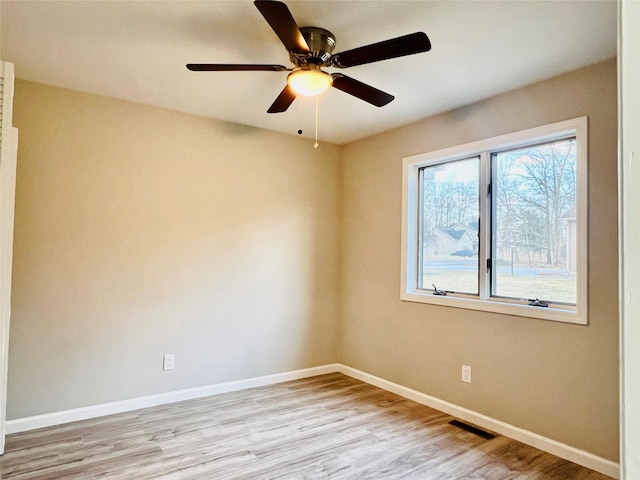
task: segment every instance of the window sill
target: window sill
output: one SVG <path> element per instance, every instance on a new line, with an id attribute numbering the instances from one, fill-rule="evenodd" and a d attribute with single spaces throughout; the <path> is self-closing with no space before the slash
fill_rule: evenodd
<path id="1" fill-rule="evenodd" d="M 420 292 L 401 292 L 401 300 L 405 301 L 457 308 L 482 311 L 494 313 L 575 324 L 580 325 L 587 325 L 586 311 L 578 309 L 578 311 L 566 309 L 547 307 L 537 307 L 521 304 L 510 303 L 493 300 L 483 300 L 450 296 L 441 296 Z"/>

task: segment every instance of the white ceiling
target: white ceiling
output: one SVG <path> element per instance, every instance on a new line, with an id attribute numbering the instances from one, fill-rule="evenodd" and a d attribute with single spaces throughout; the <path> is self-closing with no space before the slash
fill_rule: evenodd
<path id="1" fill-rule="evenodd" d="M 292 134 L 302 127 L 305 136 L 314 136 L 315 100 L 299 97 L 285 114 L 266 114 L 267 109 L 285 85 L 287 72 L 187 72 L 185 63 L 270 63 L 290 66 L 286 50 L 251 1 L 47 1 L 1 0 L 1 59 L 13 62 L 20 78 Z M 433 44 L 431 52 L 340 70 L 346 74 L 394 95 L 397 99 L 383 108 L 374 107 L 333 88 L 319 98 L 319 137 L 324 141 L 341 144 L 489 97 L 508 90 L 616 56 L 616 0 L 580 1 L 315 1 L 286 1 L 299 26 L 317 26 L 333 31 L 338 42 L 334 53 L 417 31 L 425 31 Z"/>

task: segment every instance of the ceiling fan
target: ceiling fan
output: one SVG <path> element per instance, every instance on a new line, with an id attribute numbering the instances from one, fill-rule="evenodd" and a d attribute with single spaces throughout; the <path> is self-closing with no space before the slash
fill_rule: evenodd
<path id="1" fill-rule="evenodd" d="M 321 68 L 326 67 L 345 68 L 425 52 L 432 48 L 426 33 L 418 32 L 349 50 L 332 55 L 336 42 L 335 36 L 329 31 L 318 27 L 298 27 L 286 4 L 271 0 L 255 0 L 254 4 L 280 39 L 289 53 L 290 60 L 295 67 L 289 68 L 281 65 L 261 64 L 186 64 L 187 68 L 192 71 L 290 71 L 287 78 L 287 84 L 270 107 L 267 113 L 276 113 L 285 112 L 298 95 L 317 96 L 331 86 L 376 106 L 381 107 L 391 102 L 394 96 L 340 73 L 327 73 Z"/>

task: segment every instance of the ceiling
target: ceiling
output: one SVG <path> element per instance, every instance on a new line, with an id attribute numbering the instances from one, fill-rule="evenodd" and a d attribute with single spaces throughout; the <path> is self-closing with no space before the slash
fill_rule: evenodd
<path id="1" fill-rule="evenodd" d="M 24 1 L 0 0 L 1 58 L 15 63 L 16 75 L 20 78 L 291 134 L 302 128 L 304 137 L 314 136 L 315 100 L 299 96 L 286 113 L 268 114 L 267 109 L 285 85 L 287 72 L 189 72 L 185 63 L 262 63 L 290 65 L 287 51 L 251 1 Z M 616 0 L 578 1 L 335 1 L 315 0 L 286 2 L 298 26 L 319 26 L 334 33 L 337 43 L 334 53 L 417 31 L 427 32 L 433 46 L 430 52 L 345 69 L 341 72 L 396 96 L 395 100 L 385 107 L 377 108 L 333 88 L 319 97 L 318 135 L 321 141 L 342 144 L 499 94 L 509 90 L 616 56 L 617 8 Z"/>

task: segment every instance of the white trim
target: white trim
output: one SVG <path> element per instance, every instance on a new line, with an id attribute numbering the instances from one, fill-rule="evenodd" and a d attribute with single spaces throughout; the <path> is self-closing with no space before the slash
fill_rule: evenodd
<path id="1" fill-rule="evenodd" d="M 10 154 L 2 157 L 0 164 L 0 293 L 0 383 L 0 454 L 4 453 L 6 429 L 6 410 L 8 366 L 9 332 L 11 313 L 11 296 L 14 222 L 18 136 L 18 129 L 12 126 L 12 144 L 7 148 L 11 150 Z"/>
<path id="2" fill-rule="evenodd" d="M 324 374 L 338 372 L 338 364 L 330 364 L 321 366 L 258 377 L 204 386 L 151 395 L 102 404 L 95 405 L 6 421 L 6 433 L 11 434 L 83 420 L 114 414 L 204 397 L 290 381 Z"/>
<path id="3" fill-rule="evenodd" d="M 588 303 L 587 273 L 588 237 L 587 223 L 588 181 L 588 122 L 586 116 L 576 118 L 485 139 L 439 150 L 403 158 L 403 173 L 401 251 L 401 300 L 504 314 L 584 325 L 588 323 L 587 307 Z M 485 152 L 520 147 L 528 144 L 556 139 L 568 135 L 575 135 L 577 140 L 576 160 L 577 170 L 577 237 L 581 239 L 577 249 L 577 306 L 571 308 L 558 305 L 547 308 L 530 307 L 526 302 L 493 298 L 489 295 L 486 275 L 480 275 L 480 296 L 435 296 L 418 288 L 418 267 L 416 255 L 418 250 L 419 204 L 418 197 L 420 168 L 428 165 L 483 155 Z M 479 263 L 481 268 L 489 253 L 487 240 L 491 233 L 486 231 L 481 236 Z M 480 208 L 486 220 L 489 210 L 488 203 L 481 194 Z M 485 166 L 481 166 L 483 180 L 488 180 L 485 154 Z"/>
<path id="4" fill-rule="evenodd" d="M 513 439 L 609 476 L 619 479 L 619 464 L 585 451 L 487 416 L 426 394 L 403 386 L 347 366 L 340 364 L 339 372 L 344 374 L 430 407 Z"/>
<path id="5" fill-rule="evenodd" d="M 619 464 L 590 453 L 451 403 L 339 363 L 335 363 L 306 369 L 182 390 L 135 398 L 121 401 L 6 421 L 7 433 L 15 433 L 113 414 L 240 390 L 273 384 L 325 374 L 338 372 L 464 420 L 583 466 L 618 479 Z"/>
<path id="6" fill-rule="evenodd" d="M 638 185 L 640 178 L 640 95 L 638 84 L 640 77 L 640 2 L 625 0 L 618 3 L 618 107 L 619 142 L 618 175 L 619 209 L 619 261 L 620 353 L 620 458 L 622 479 L 640 479 L 640 378 L 638 374 L 640 362 L 640 192 Z"/>
<path id="7" fill-rule="evenodd" d="M 11 289 L 15 191 L 18 134 L 16 129 L 12 127 L 12 114 L 14 90 L 14 67 L 12 63 L 0 61 L 0 75 L 3 81 L 3 96 L 0 109 L 0 118 L 2 126 L 0 130 L 0 455 L 4 452 L 6 428 L 5 424 L 8 359 L 9 326 L 11 314 Z"/>

